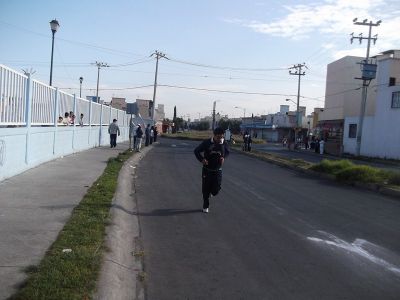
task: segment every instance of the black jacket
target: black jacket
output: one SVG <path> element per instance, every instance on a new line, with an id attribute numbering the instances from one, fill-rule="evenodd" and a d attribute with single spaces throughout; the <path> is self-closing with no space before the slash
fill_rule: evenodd
<path id="1" fill-rule="evenodd" d="M 143 134 L 143 132 L 141 128 L 142 127 L 138 127 L 136 130 L 137 139 L 138 138 L 142 138 Z"/>
<path id="2" fill-rule="evenodd" d="M 221 168 L 221 157 L 226 158 L 229 154 L 229 150 L 228 146 L 226 142 L 219 144 L 214 143 L 213 138 L 207 139 L 203 141 L 200 145 L 195 148 L 194 153 L 197 159 L 201 162 L 204 158 L 208 160 L 208 165 L 204 167 L 213 170 L 217 170 Z"/>

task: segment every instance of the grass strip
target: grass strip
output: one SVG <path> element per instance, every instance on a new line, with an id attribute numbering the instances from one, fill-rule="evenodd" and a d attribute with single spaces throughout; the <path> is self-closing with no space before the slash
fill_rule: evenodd
<path id="1" fill-rule="evenodd" d="M 78 206 L 74 208 L 70 218 L 38 266 L 32 266 L 25 269 L 29 276 L 23 287 L 9 299 L 27 299 L 31 300 L 38 299 L 69 299 L 90 299 L 95 287 L 102 260 L 102 255 L 104 248 L 103 243 L 105 236 L 105 228 L 109 220 L 109 213 L 112 201 L 117 185 L 119 172 L 123 164 L 133 153 L 127 151 L 119 154 L 117 158 L 110 158 L 103 173 L 90 188 Z M 63 249 L 71 249 L 71 252 L 63 252 Z"/>
<path id="2" fill-rule="evenodd" d="M 310 169 L 315 171 L 322 172 L 334 175 L 338 181 L 349 183 L 354 183 L 358 182 L 365 183 L 369 183 L 387 185 L 385 184 L 394 185 L 400 185 L 400 173 L 381 169 L 365 165 L 357 165 L 353 163 L 348 160 L 322 160 L 321 163 L 313 165 Z"/>

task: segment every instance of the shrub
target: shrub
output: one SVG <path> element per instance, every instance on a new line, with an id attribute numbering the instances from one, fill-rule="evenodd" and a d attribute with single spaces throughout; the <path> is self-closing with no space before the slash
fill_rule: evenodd
<path id="1" fill-rule="evenodd" d="M 364 165 L 358 165 L 356 166 L 352 166 L 339 171 L 336 174 L 336 178 L 338 181 L 342 181 L 350 183 L 358 182 L 373 183 L 384 183 L 388 181 L 389 177 L 389 172 L 385 171 L 368 166 Z"/>
<path id="2" fill-rule="evenodd" d="M 400 185 L 400 173 L 391 172 L 389 176 L 388 183 L 394 185 Z"/>
<path id="3" fill-rule="evenodd" d="M 321 161 L 321 163 L 314 165 L 311 169 L 319 172 L 323 172 L 336 175 L 339 172 L 345 169 L 350 168 L 354 166 L 354 164 L 348 160 L 329 160 L 325 159 Z"/>

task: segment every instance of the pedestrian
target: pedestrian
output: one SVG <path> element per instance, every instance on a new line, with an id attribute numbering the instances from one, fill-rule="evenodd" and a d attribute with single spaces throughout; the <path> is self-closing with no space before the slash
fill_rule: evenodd
<path id="1" fill-rule="evenodd" d="M 287 139 L 285 136 L 282 140 L 282 146 L 285 148 L 287 145 Z"/>
<path id="2" fill-rule="evenodd" d="M 145 130 L 145 146 L 148 146 L 150 143 L 150 124 L 147 124 L 147 126 Z"/>
<path id="3" fill-rule="evenodd" d="M 307 136 L 304 137 L 304 143 L 306 151 L 307 150 L 309 149 L 309 137 Z"/>
<path id="4" fill-rule="evenodd" d="M 80 114 L 79 125 L 82 127 L 84 125 L 83 120 L 84 114 L 82 113 Z"/>
<path id="5" fill-rule="evenodd" d="M 157 126 L 154 126 L 154 142 L 158 141 L 157 140 L 158 132 Z"/>
<path id="6" fill-rule="evenodd" d="M 324 139 L 321 139 L 319 143 L 319 152 L 320 154 L 324 154 L 324 146 L 325 142 Z"/>
<path id="7" fill-rule="evenodd" d="M 316 138 L 315 141 L 315 150 L 314 148 L 315 153 L 319 153 L 320 151 L 320 143 L 319 138 Z"/>
<path id="8" fill-rule="evenodd" d="M 154 140 L 154 126 L 151 126 L 150 131 L 150 144 L 152 144 Z"/>
<path id="9" fill-rule="evenodd" d="M 141 146 L 142 141 L 143 131 L 140 124 L 138 124 L 138 126 L 136 130 L 136 148 L 135 148 L 137 152 L 140 152 Z"/>
<path id="10" fill-rule="evenodd" d="M 136 127 L 135 123 L 134 123 L 132 118 L 131 118 L 129 126 L 129 144 L 130 150 L 134 149 L 135 148 L 136 132 Z M 133 147 L 131 147 L 132 143 L 132 137 L 133 139 Z"/>
<path id="11" fill-rule="evenodd" d="M 250 138 L 250 134 L 246 131 L 245 132 L 243 135 L 243 149 L 241 150 L 245 151 L 248 151 L 249 142 Z"/>
<path id="12" fill-rule="evenodd" d="M 64 115 L 63 122 L 61 122 L 65 125 L 70 125 L 71 120 L 70 117 L 69 113 L 67 112 L 66 111 Z"/>
<path id="13" fill-rule="evenodd" d="M 108 130 L 109 135 L 110 133 L 110 144 L 111 148 L 116 147 L 117 134 L 120 135 L 120 130 L 118 125 L 117 124 L 117 119 L 113 119 L 113 122 L 109 125 Z"/>
<path id="14" fill-rule="evenodd" d="M 194 153 L 198 161 L 199 161 L 203 164 L 202 171 L 202 184 L 203 206 L 203 213 L 209 213 L 209 201 L 210 195 L 215 196 L 217 195 L 221 188 L 222 178 L 222 168 L 225 158 L 227 158 L 229 154 L 229 149 L 227 144 L 224 140 L 224 130 L 218 126 L 214 131 L 211 139 L 204 140 L 195 148 Z"/>

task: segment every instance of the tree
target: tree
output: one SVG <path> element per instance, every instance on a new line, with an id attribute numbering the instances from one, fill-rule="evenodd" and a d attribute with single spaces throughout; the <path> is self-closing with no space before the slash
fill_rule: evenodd
<path id="1" fill-rule="evenodd" d="M 176 133 L 177 129 L 177 123 L 176 125 L 177 119 L 177 113 L 176 106 L 174 106 L 174 111 L 173 122 L 174 124 L 172 128 L 172 133 Z"/>
<path id="2" fill-rule="evenodd" d="M 221 119 L 218 124 L 218 126 L 225 130 L 229 128 L 233 134 L 239 134 L 240 132 L 240 128 L 241 122 L 237 120 Z"/>
<path id="3" fill-rule="evenodd" d="M 209 122 L 205 121 L 201 121 L 203 122 L 199 122 L 190 124 L 190 129 L 202 131 L 205 131 L 210 129 L 210 125 Z"/>

